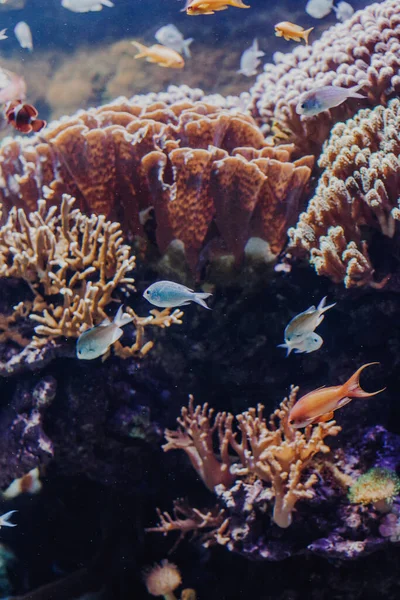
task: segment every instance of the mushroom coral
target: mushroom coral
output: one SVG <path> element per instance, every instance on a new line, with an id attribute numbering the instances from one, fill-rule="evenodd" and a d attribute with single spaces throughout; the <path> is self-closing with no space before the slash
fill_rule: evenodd
<path id="1" fill-rule="evenodd" d="M 153 208 L 156 222 L 155 236 L 159 251 L 164 254 L 173 240 L 182 241 L 189 266 L 195 271 L 201 253 L 207 245 L 221 248 L 239 261 L 249 238 L 262 238 L 273 255 L 279 253 L 285 244 L 287 227 L 296 221 L 299 203 L 311 173 L 314 158 L 309 155 L 291 163 L 292 144 L 276 148 L 267 143 L 251 117 L 201 102 L 183 101 L 169 105 L 159 102 L 144 106 L 119 98 L 114 103 L 79 113 L 52 124 L 37 136 L 27 140 L 18 139 L 6 140 L 0 149 L 0 200 L 6 208 L 14 206 L 35 210 L 38 199 L 44 196 L 49 204 L 59 204 L 63 193 L 75 196 L 79 209 L 88 214 L 95 213 L 118 219 L 124 230 L 132 235 L 144 236 L 143 223 Z"/>
<path id="2" fill-rule="evenodd" d="M 297 147 L 303 151 L 318 154 L 322 144 L 328 136 L 332 125 L 352 116 L 360 106 L 360 100 L 349 100 L 337 107 L 310 118 L 298 115 L 295 108 L 300 94 L 320 86 L 335 85 L 347 88 L 365 82 L 361 92 L 368 97 L 361 102 L 366 106 L 386 105 L 389 99 L 398 95 L 400 90 L 400 6 L 398 0 L 387 0 L 371 5 L 355 13 L 352 18 L 329 28 L 317 41 L 308 47 L 299 46 L 291 53 L 274 53 L 275 64 L 266 64 L 263 73 L 259 75 L 254 86 L 250 91 L 252 99 L 250 109 L 252 115 L 261 126 L 262 123 L 267 134 L 275 128 L 286 133 L 289 141 L 293 140 Z"/>
<path id="3" fill-rule="evenodd" d="M 203 481 L 211 491 L 221 485 L 226 489 L 232 488 L 236 479 L 250 476 L 259 480 L 266 489 L 265 498 L 273 504 L 273 520 L 279 527 L 286 528 L 292 523 L 292 517 L 296 502 L 300 499 L 309 499 L 314 497 L 313 487 L 318 478 L 313 469 L 313 460 L 316 455 L 329 453 L 330 449 L 324 441 L 327 436 L 335 436 L 342 430 L 334 421 L 306 427 L 303 431 L 293 429 L 289 424 L 289 413 L 295 402 L 298 388 L 292 387 L 290 394 L 272 414 L 267 422 L 263 415 L 263 406 L 259 405 L 257 409 L 251 408 L 235 418 L 230 413 L 218 413 L 214 416 L 207 405 L 194 407 L 193 398 L 190 399 L 188 408 L 184 407 L 178 421 L 180 428 L 176 431 L 165 430 L 167 442 L 163 450 L 182 449 L 187 453 L 192 464 Z M 217 435 L 219 451 L 218 458 L 214 451 L 214 439 Z M 229 450 L 234 451 L 238 462 L 233 465 Z M 161 523 L 160 531 L 169 531 L 168 522 Z M 238 432 L 234 432 L 233 426 L 236 420 Z"/>
<path id="4" fill-rule="evenodd" d="M 133 290 L 134 279 L 128 275 L 135 269 L 135 258 L 130 252 L 130 247 L 124 244 L 119 223 L 109 221 L 102 215 L 88 217 L 73 207 L 75 199 L 63 194 L 60 208 L 54 206 L 47 209 L 45 200 L 39 200 L 37 210 L 27 215 L 23 209 L 11 208 L 6 221 L 0 229 L 0 277 L 18 279 L 25 282 L 33 295 L 33 300 L 27 299 L 15 306 L 11 319 L 16 320 L 29 316 L 36 323 L 35 332 L 38 336 L 33 343 L 39 346 L 58 337 L 77 338 L 82 333 L 107 318 L 106 307 L 115 300 L 114 293 Z M 146 325 L 168 326 L 173 323 L 179 323 L 182 312 L 157 311 L 145 318 L 138 317 L 131 308 L 127 307 L 136 328 L 136 342 L 129 350 L 128 354 L 144 355 L 150 348 L 152 342 L 144 343 L 143 330 Z M 126 355 L 127 351 L 118 343 L 121 355 Z"/>
<path id="5" fill-rule="evenodd" d="M 400 220 L 399 190 L 400 174 L 400 102 L 396 98 L 386 107 L 381 106 L 362 110 L 345 123 L 339 123 L 335 126 L 319 160 L 319 165 L 323 170 L 314 196 L 309 202 L 305 212 L 301 214 L 297 226 L 289 230 L 289 252 L 298 257 L 308 257 L 318 274 L 330 277 L 335 283 L 344 282 L 347 287 L 373 286 L 380 287 L 386 283 L 388 276 L 377 282 L 374 277 L 374 267 L 367 251 L 367 240 L 374 231 L 378 231 L 389 240 L 393 239 L 393 248 L 396 237 L 396 222 Z"/>

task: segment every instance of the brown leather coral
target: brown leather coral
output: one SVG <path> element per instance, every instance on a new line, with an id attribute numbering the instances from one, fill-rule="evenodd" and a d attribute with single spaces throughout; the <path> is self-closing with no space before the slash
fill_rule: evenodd
<path id="1" fill-rule="evenodd" d="M 347 288 L 367 285 L 378 287 L 386 283 L 387 279 L 374 276 L 374 267 L 367 250 L 367 241 L 376 230 L 388 240 L 393 239 L 397 245 L 396 222 L 400 221 L 399 189 L 400 175 L 400 141 L 399 137 L 400 121 L 400 100 L 394 99 L 386 107 L 380 106 L 373 109 L 361 110 L 354 118 L 335 126 L 318 164 L 324 169 L 314 196 L 310 201 L 306 211 L 300 215 L 297 226 L 289 230 L 290 250 L 295 256 L 308 257 L 318 273 L 329 277 L 335 282 L 344 282 Z"/>
<path id="2" fill-rule="evenodd" d="M 266 143 L 262 134 L 251 117 L 219 108 L 204 102 L 185 100 L 169 105 L 159 101 L 144 107 L 121 98 L 114 103 L 80 113 L 52 124 L 38 136 L 27 140 L 15 139 L 6 141 L 0 150 L 0 201 L 8 208 L 15 206 L 35 210 L 38 198 L 45 197 L 48 203 L 59 204 L 63 193 L 73 195 L 82 211 L 118 219 L 126 232 L 143 235 L 141 213 L 153 207 L 156 221 L 156 239 L 160 252 L 165 252 L 172 241 L 177 239 L 183 242 L 187 259 L 192 269 L 196 268 L 200 253 L 208 242 L 217 238 L 220 246 L 240 260 L 249 237 L 257 236 L 269 243 L 274 254 L 279 253 L 285 243 L 287 228 L 297 216 L 299 202 L 311 173 L 313 157 L 306 157 L 303 161 L 290 163 L 293 146 L 276 148 Z"/>

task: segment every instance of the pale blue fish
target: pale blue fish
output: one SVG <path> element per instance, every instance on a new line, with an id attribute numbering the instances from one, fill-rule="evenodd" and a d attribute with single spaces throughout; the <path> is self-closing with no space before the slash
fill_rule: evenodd
<path id="1" fill-rule="evenodd" d="M 107 352 L 111 345 L 115 343 L 123 334 L 121 327 L 131 322 L 134 318 L 123 312 L 123 306 L 121 305 L 113 321 L 106 319 L 99 325 L 88 330 L 81 334 L 77 341 L 77 358 L 84 360 L 91 360 L 99 357 L 103 355 Z"/>
<path id="2" fill-rule="evenodd" d="M 204 301 L 212 295 L 211 293 L 198 293 L 187 287 L 178 283 L 167 281 L 159 281 L 149 286 L 142 295 L 151 303 L 156 306 L 165 308 L 183 306 L 193 302 L 197 303 L 207 309 L 211 310 Z"/>
<path id="3" fill-rule="evenodd" d="M 296 354 L 301 353 L 310 353 L 315 351 L 319 349 L 323 344 L 323 340 L 321 336 L 314 332 L 309 334 L 305 337 L 299 339 L 292 342 L 291 348 Z"/>
<path id="4" fill-rule="evenodd" d="M 305 311 L 295 316 L 289 323 L 285 329 L 284 336 L 285 342 L 277 347 L 287 348 L 287 355 L 288 357 L 292 350 L 298 349 L 299 352 L 311 352 L 319 348 L 323 342 L 322 338 L 318 337 L 322 340 L 318 348 L 316 346 L 319 341 L 306 340 L 323 321 L 325 312 L 335 306 L 336 303 L 326 306 L 326 296 L 320 302 L 318 307 L 312 306 Z M 314 349 L 308 349 L 312 347 Z"/>
<path id="5" fill-rule="evenodd" d="M 362 83 L 350 88 L 344 88 L 332 85 L 330 86 L 323 86 L 306 92 L 300 96 L 296 109 L 297 114 L 304 115 L 308 117 L 317 115 L 322 112 L 338 106 L 348 99 L 350 98 L 365 99 L 366 97 L 357 92 L 365 85 L 365 82 Z"/>
<path id="6" fill-rule="evenodd" d="M 0 516 L 0 528 L 5 526 L 10 527 L 14 527 L 17 525 L 16 524 L 9 522 L 9 520 L 13 514 L 17 512 L 16 510 L 12 510 Z"/>

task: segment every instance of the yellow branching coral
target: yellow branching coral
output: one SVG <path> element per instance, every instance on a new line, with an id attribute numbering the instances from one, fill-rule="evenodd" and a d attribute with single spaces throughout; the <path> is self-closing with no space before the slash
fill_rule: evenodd
<path id="1" fill-rule="evenodd" d="M 33 294 L 33 300 L 14 307 L 14 317 L 24 317 L 29 313 L 31 319 L 38 323 L 34 330 L 39 337 L 33 342 L 38 345 L 45 341 L 59 337 L 76 338 L 87 329 L 107 318 L 105 307 L 115 299 L 113 295 L 117 289 L 128 291 L 134 290 L 134 279 L 128 275 L 135 269 L 135 258 L 130 252 L 130 247 L 124 244 L 119 223 L 109 221 L 102 215 L 88 217 L 73 207 L 75 199 L 64 194 L 60 208 L 53 206 L 48 209 L 44 200 L 39 201 L 37 210 L 27 215 L 23 209 L 12 208 L 5 223 L 0 229 L 0 277 L 10 277 L 25 280 Z M 173 323 L 180 323 L 181 311 L 176 311 L 170 315 L 168 310 L 143 318 L 139 317 L 128 306 L 127 310 L 133 317 L 133 323 L 136 327 L 136 342 L 132 348 L 123 350 L 119 347 L 119 354 L 124 356 L 143 353 L 150 349 L 151 343 L 144 342 L 143 329 L 148 324 L 166 327 Z"/>
<path id="2" fill-rule="evenodd" d="M 240 442 L 237 433 L 233 431 L 234 416 L 226 413 L 217 413 L 213 418 L 213 411 L 208 409 L 208 405 L 194 407 L 191 396 L 188 408 L 184 408 L 178 421 L 180 428 L 177 432 L 166 431 L 167 443 L 164 447 L 165 452 L 174 448 L 183 449 L 188 455 L 193 465 L 209 489 L 213 490 L 219 483 L 229 488 L 237 477 L 255 476 L 267 485 L 270 492 L 269 497 L 274 502 L 273 519 L 280 527 L 288 527 L 292 521 L 292 515 L 296 502 L 301 499 L 314 497 L 313 487 L 317 480 L 317 476 L 313 470 L 313 459 L 318 454 L 327 454 L 330 450 L 324 440 L 328 435 L 335 436 L 342 430 L 334 421 L 306 427 L 303 431 L 293 429 L 289 424 L 289 413 L 295 402 L 298 388 L 292 386 L 290 395 L 271 416 L 268 423 L 263 416 L 263 406 L 259 405 L 257 409 L 251 409 L 235 417 L 240 434 Z M 220 459 L 214 453 L 213 447 L 215 431 L 218 435 Z M 229 453 L 229 449 L 233 450 L 239 459 L 239 464 L 232 465 L 233 460 Z"/>

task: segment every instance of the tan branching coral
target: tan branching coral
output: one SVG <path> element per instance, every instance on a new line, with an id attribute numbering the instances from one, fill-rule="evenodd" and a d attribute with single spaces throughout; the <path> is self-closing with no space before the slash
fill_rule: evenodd
<path id="1" fill-rule="evenodd" d="M 237 426 L 240 433 L 240 441 L 233 429 L 234 416 L 226 413 L 218 413 L 214 416 L 208 405 L 194 407 L 191 397 L 188 409 L 184 407 L 178 421 L 180 428 L 177 432 L 166 431 L 167 444 L 163 447 L 165 451 L 177 448 L 182 449 L 187 453 L 195 469 L 209 489 L 214 490 L 215 486 L 223 484 L 227 489 L 232 486 L 236 478 L 254 476 L 265 484 L 268 490 L 268 499 L 273 501 L 273 521 L 283 529 L 291 524 L 293 511 L 297 500 L 315 497 L 313 489 L 318 477 L 313 471 L 313 460 L 316 455 L 325 454 L 331 450 L 324 441 L 327 436 L 335 436 L 342 430 L 334 421 L 306 427 L 303 431 L 293 429 L 289 424 L 289 413 L 295 402 L 298 388 L 292 387 L 290 395 L 270 417 L 268 423 L 263 416 L 263 406 L 259 405 L 257 409 L 251 409 L 236 417 Z M 214 433 L 218 436 L 219 457 L 214 454 Z M 229 455 L 229 450 L 233 450 L 236 455 L 236 464 L 232 464 L 235 459 Z"/>
<path id="2" fill-rule="evenodd" d="M 321 38 L 308 47 L 299 46 L 291 53 L 275 53 L 274 58 L 275 64 L 267 64 L 251 90 L 251 113 L 259 124 L 264 124 L 266 132 L 280 131 L 286 133 L 302 151 L 318 153 L 333 124 L 351 117 L 362 106 L 386 105 L 389 99 L 398 95 L 400 91 L 400 6 L 398 0 L 386 0 L 371 5 L 357 12 L 344 23 L 335 25 L 323 33 Z M 333 84 L 347 88 L 365 82 L 362 92 L 368 97 L 365 101 L 350 100 L 335 108 L 310 118 L 298 115 L 296 109 L 300 94 L 316 87 Z"/>
<path id="3" fill-rule="evenodd" d="M 299 203 L 308 182 L 313 164 L 313 157 L 308 156 L 291 163 L 292 145 L 275 148 L 267 143 L 252 118 L 243 114 L 230 112 L 202 102 L 183 101 L 169 105 L 159 102 L 144 107 L 119 98 L 115 103 L 80 113 L 51 126 L 29 141 L 18 139 L 6 141 L 0 150 L 0 199 L 6 207 L 16 206 L 35 210 L 37 198 L 45 197 L 49 203 L 59 204 L 63 192 L 76 196 L 79 208 L 89 214 L 96 213 L 120 220 L 124 230 L 131 234 L 144 236 L 143 224 L 150 209 L 154 209 L 156 228 L 155 236 L 159 250 L 164 254 L 173 240 L 180 240 L 184 246 L 187 259 L 192 269 L 196 268 L 200 254 L 211 241 L 239 260 L 250 237 L 257 237 L 268 243 L 271 253 L 275 255 L 281 251 L 286 241 L 287 226 L 295 222 Z"/>
<path id="4" fill-rule="evenodd" d="M 386 107 L 380 106 L 372 110 L 368 109 L 362 110 L 345 123 L 339 123 L 335 126 L 320 158 L 319 165 L 324 169 L 314 196 L 310 201 L 305 213 L 301 213 L 297 227 L 289 230 L 290 252 L 299 257 L 309 256 L 318 274 L 328 276 L 336 283 L 344 281 L 347 288 L 368 285 L 378 287 L 386 283 L 387 277 L 377 283 L 367 248 L 368 231 L 379 231 L 388 238 L 394 238 L 397 223 L 400 219 L 399 189 L 400 175 L 400 103 L 396 98 Z"/>
<path id="5" fill-rule="evenodd" d="M 84 331 L 107 318 L 105 308 L 113 301 L 116 290 L 133 290 L 134 279 L 128 275 L 135 269 L 135 258 L 130 252 L 130 247 L 124 244 L 119 223 L 109 221 L 102 215 L 88 217 L 73 207 L 75 199 L 64 194 L 60 209 L 54 206 L 47 209 L 45 200 L 39 200 L 37 210 L 27 215 L 23 209 L 12 208 L 5 223 L 0 229 L 0 276 L 24 280 L 33 294 L 33 298 L 14 307 L 14 315 L 7 320 L 14 320 L 28 316 L 37 323 L 35 331 L 42 341 L 59 337 L 76 338 Z M 124 350 L 126 354 L 144 354 L 151 348 L 151 342 L 144 341 L 143 328 L 147 325 L 168 326 L 172 323 L 179 323 L 183 312 L 175 311 L 171 316 L 167 310 L 142 318 L 137 316 L 131 308 L 127 307 L 136 328 L 136 342 L 132 348 Z M 42 343 L 37 337 L 36 344 Z"/>

